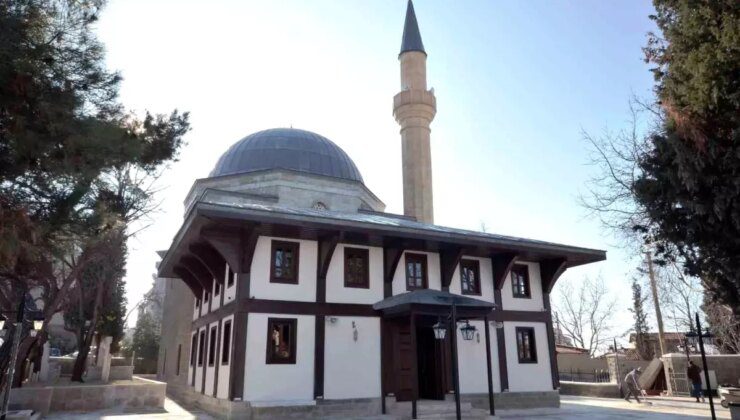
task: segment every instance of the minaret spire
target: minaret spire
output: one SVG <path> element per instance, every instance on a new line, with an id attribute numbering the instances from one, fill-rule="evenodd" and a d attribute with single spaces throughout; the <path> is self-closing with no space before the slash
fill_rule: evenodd
<path id="1" fill-rule="evenodd" d="M 401 127 L 404 214 L 415 217 L 420 222 L 433 223 L 433 203 L 430 134 L 430 125 L 436 113 L 436 99 L 433 93 L 427 89 L 426 72 L 426 62 L 427 56 L 422 42 L 412 1 L 408 0 L 407 10 L 399 59 L 401 70 L 401 92 L 394 96 L 394 116 Z"/>
<path id="2" fill-rule="evenodd" d="M 405 21 L 400 54 L 410 51 L 419 51 L 426 54 L 421 37 L 413 5 L 412 0 L 408 0 L 406 16 Z"/>

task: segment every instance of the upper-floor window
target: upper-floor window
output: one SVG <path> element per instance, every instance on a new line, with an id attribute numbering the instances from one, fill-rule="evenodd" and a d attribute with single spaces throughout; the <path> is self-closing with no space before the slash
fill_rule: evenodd
<path id="1" fill-rule="evenodd" d="M 344 283 L 345 287 L 362 288 L 369 288 L 369 249 L 345 247 L 344 250 Z"/>
<path id="2" fill-rule="evenodd" d="M 232 271 L 228 265 L 227 266 L 226 274 L 227 276 L 227 280 L 226 287 L 230 287 L 234 285 L 236 274 L 236 273 Z"/>
<path id="3" fill-rule="evenodd" d="M 461 288 L 462 294 L 481 295 L 480 276 L 480 266 L 478 260 L 461 259 L 460 263 L 461 273 L 460 272 L 461 282 Z"/>
<path id="4" fill-rule="evenodd" d="M 406 269 L 406 280 L 407 290 L 423 289 L 427 287 L 427 258 L 426 254 L 421 254 L 405 253 Z"/>
<path id="5" fill-rule="evenodd" d="M 214 279 L 214 296 L 216 296 L 220 294 L 220 283 Z"/>
<path id="6" fill-rule="evenodd" d="M 299 243 L 295 242 L 281 241 L 273 240 L 271 251 L 271 270 L 270 281 L 276 283 L 281 283 L 298 284 Z"/>
<path id="7" fill-rule="evenodd" d="M 526 265 L 517 264 L 512 268 L 511 273 L 513 296 L 516 298 L 531 298 L 531 293 L 528 266 Z"/>
<path id="8" fill-rule="evenodd" d="M 297 342 L 296 338 L 297 332 L 297 319 L 293 318 L 268 318 L 267 356 L 266 364 L 296 364 L 296 348 Z"/>
<path id="9" fill-rule="evenodd" d="M 534 328 L 528 327 L 518 327 L 514 330 L 516 331 L 516 336 L 518 356 L 519 363 L 537 363 L 537 357 Z"/>
<path id="10" fill-rule="evenodd" d="M 208 305 L 209 299 L 210 292 L 205 292 L 203 300 L 204 305 Z"/>
<path id="11" fill-rule="evenodd" d="M 196 366 L 197 348 L 197 343 L 198 335 L 199 334 L 195 333 L 192 335 L 191 346 L 190 361 L 190 365 L 194 367 Z"/>

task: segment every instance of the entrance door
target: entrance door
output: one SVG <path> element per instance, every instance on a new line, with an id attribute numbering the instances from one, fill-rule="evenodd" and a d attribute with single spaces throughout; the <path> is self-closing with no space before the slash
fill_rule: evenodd
<path id="1" fill-rule="evenodd" d="M 443 345 L 444 341 L 436 340 L 434 335 L 433 330 L 430 326 L 421 325 L 416 328 L 417 347 L 418 379 L 419 398 L 440 400 L 444 399 L 445 394 L 444 387 L 444 358 Z"/>

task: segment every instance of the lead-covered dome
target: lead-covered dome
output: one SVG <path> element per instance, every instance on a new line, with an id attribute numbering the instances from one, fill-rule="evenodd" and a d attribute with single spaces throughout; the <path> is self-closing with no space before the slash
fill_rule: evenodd
<path id="1" fill-rule="evenodd" d="M 277 128 L 257 132 L 242 139 L 230 147 L 220 158 L 209 177 L 238 174 L 274 169 L 284 169 L 338 178 L 363 183 L 362 176 L 354 163 L 344 151 L 330 140 L 318 134 L 304 130 L 289 128 Z"/>

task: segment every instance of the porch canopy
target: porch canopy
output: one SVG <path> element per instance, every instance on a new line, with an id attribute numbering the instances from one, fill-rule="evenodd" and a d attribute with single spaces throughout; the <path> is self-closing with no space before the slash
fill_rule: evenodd
<path id="1" fill-rule="evenodd" d="M 491 314 L 495 308 L 495 304 L 474 298 L 458 295 L 445 291 L 426 289 L 420 289 L 389 297 L 374 304 L 373 309 L 380 311 L 384 317 L 404 316 L 409 314 L 432 315 L 441 316 L 449 314 L 453 303 L 455 304 L 458 318 L 481 318 Z"/>

